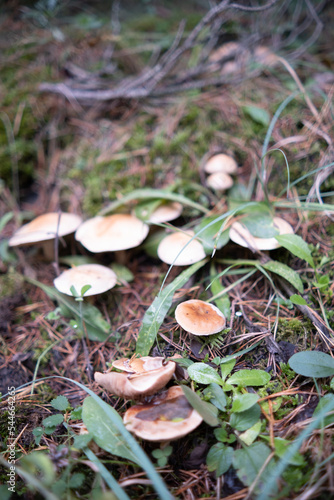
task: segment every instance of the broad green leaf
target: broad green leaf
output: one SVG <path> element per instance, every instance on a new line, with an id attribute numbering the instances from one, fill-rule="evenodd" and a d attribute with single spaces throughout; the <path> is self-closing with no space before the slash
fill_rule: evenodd
<path id="1" fill-rule="evenodd" d="M 159 329 L 167 313 L 171 306 L 174 292 L 185 284 L 193 274 L 197 272 L 207 261 L 205 258 L 185 270 L 160 292 L 146 312 L 144 316 L 138 336 L 136 347 L 136 353 L 142 356 L 147 356 L 155 341 Z"/>
<path id="2" fill-rule="evenodd" d="M 83 403 L 83 410 L 82 415 L 83 421 L 94 440 L 101 448 L 116 456 L 119 456 L 132 461 L 140 465 L 140 461 L 125 441 L 110 417 L 108 415 L 106 409 L 102 406 L 97 406 L 93 399 L 90 397 L 86 397 Z M 113 411 L 114 417 L 119 419 L 122 423 L 122 419 L 114 409 L 105 403 L 105 406 L 108 407 L 108 412 Z"/>
<path id="3" fill-rule="evenodd" d="M 292 269 L 288 266 L 280 262 L 276 261 L 270 261 L 262 265 L 263 268 L 278 275 L 282 277 L 286 280 L 292 285 L 302 294 L 304 288 L 301 280 L 298 274 Z"/>
<path id="4" fill-rule="evenodd" d="M 64 421 L 64 416 L 61 414 L 56 414 L 52 415 L 43 419 L 42 424 L 46 429 L 55 427 L 60 424 Z"/>
<path id="5" fill-rule="evenodd" d="M 299 236 L 295 234 L 285 234 L 283 235 L 279 235 L 275 237 L 279 244 L 290 251 L 294 255 L 306 261 L 313 269 L 315 266 L 308 244 Z"/>
<path id="6" fill-rule="evenodd" d="M 75 448 L 82 449 L 86 447 L 90 442 L 93 438 L 93 436 L 89 433 L 87 434 L 79 434 L 74 436 L 74 442 L 73 444 Z"/>
<path id="7" fill-rule="evenodd" d="M 235 413 L 239 413 L 247 410 L 256 404 L 259 398 L 260 397 L 256 394 L 246 393 L 248 394 L 243 394 L 234 396 L 231 411 Z"/>
<path id="8" fill-rule="evenodd" d="M 51 402 L 51 406 L 56 409 L 60 411 L 66 411 L 66 410 L 70 405 L 68 400 L 65 396 L 61 395 L 59 395 L 59 396 L 52 400 Z"/>
<path id="9" fill-rule="evenodd" d="M 289 364 L 292 369 L 297 373 L 306 377 L 316 377 L 314 378 L 334 376 L 334 359 L 328 354 L 322 352 L 314 351 L 304 351 L 294 354 L 289 360 Z"/>
<path id="10" fill-rule="evenodd" d="M 225 382 L 226 377 L 231 373 L 236 363 L 236 359 L 231 359 L 229 361 L 222 363 L 221 363 L 220 367 L 221 373 L 221 377 Z"/>
<path id="11" fill-rule="evenodd" d="M 265 238 L 270 238 L 275 236 L 279 234 L 279 231 L 275 228 L 273 218 L 270 214 L 256 214 L 256 213 L 249 216 L 242 218 L 240 222 L 243 224 L 254 237 Z"/>
<path id="12" fill-rule="evenodd" d="M 270 121 L 270 116 L 267 110 L 264 109 L 256 106 L 250 105 L 246 106 L 243 106 L 242 108 L 245 114 L 248 116 L 255 122 L 266 127 L 269 125 Z"/>
<path id="13" fill-rule="evenodd" d="M 268 458 L 271 452 L 270 448 L 263 443 L 257 442 L 247 447 L 234 451 L 233 466 L 237 470 L 237 475 L 244 485 L 249 486 L 257 479 L 256 491 L 261 490 L 261 485 L 264 477 L 268 476 L 268 475 L 274 466 L 274 462 L 272 460 L 262 472 L 260 479 L 258 476 L 264 464 Z"/>
<path id="14" fill-rule="evenodd" d="M 298 305 L 308 305 L 306 300 L 304 298 L 297 294 L 292 294 L 294 295 L 290 296 L 290 300 L 293 304 Z"/>
<path id="15" fill-rule="evenodd" d="M 205 422 L 209 425 L 214 427 L 220 424 L 217 418 L 218 411 L 215 406 L 202 400 L 196 393 L 192 391 L 189 387 L 182 385 L 182 389 L 184 394 L 188 401 L 191 405 L 201 416 Z"/>
<path id="16" fill-rule="evenodd" d="M 209 472 L 216 471 L 216 477 L 218 477 L 225 473 L 229 469 L 232 464 L 233 457 L 234 451 L 232 447 L 227 446 L 222 443 L 217 443 L 211 447 L 208 453 L 206 461 Z"/>
<path id="17" fill-rule="evenodd" d="M 145 199 L 145 200 L 154 199 L 175 201 L 179 202 L 184 205 L 194 208 L 202 213 L 207 213 L 210 211 L 202 205 L 193 201 L 185 196 L 165 190 L 161 189 L 144 188 L 132 191 L 128 194 L 117 200 L 111 203 L 105 208 L 98 213 L 98 215 L 106 215 L 113 212 L 120 207 L 134 200 Z"/>
<path id="18" fill-rule="evenodd" d="M 285 457 L 284 456 L 288 451 L 289 447 L 292 443 L 292 442 L 282 438 L 278 437 L 274 439 L 275 453 L 277 457 L 281 458 Z M 290 465 L 301 466 L 305 464 L 305 460 L 303 456 L 298 452 L 296 452 L 292 457 L 287 460 Z M 262 436 L 260 437 L 269 443 L 270 441 L 270 436 Z"/>
<path id="19" fill-rule="evenodd" d="M 255 405 L 245 411 L 238 413 L 233 413 L 230 418 L 230 423 L 231 427 L 239 431 L 245 431 L 253 427 L 255 423 L 259 420 L 261 414 L 261 410 L 259 405 Z"/>
<path id="20" fill-rule="evenodd" d="M 88 336 L 90 340 L 104 341 L 110 335 L 110 326 L 106 320 L 105 321 L 100 311 L 94 306 L 86 302 L 82 302 L 82 313 L 83 319 Z M 72 317 L 75 318 L 79 325 L 80 322 L 80 308 L 75 299 L 61 293 L 53 287 L 48 286 L 31 278 L 25 277 L 26 281 L 40 288 L 52 299 L 57 301 L 62 308 L 62 313 L 68 310 L 68 317 Z"/>
<path id="21" fill-rule="evenodd" d="M 270 374 L 262 370 L 253 369 L 251 370 L 243 369 L 245 370 L 240 370 L 232 375 L 228 380 L 228 384 L 242 386 L 242 387 L 251 386 L 262 386 L 268 383 L 271 377 Z"/>
<path id="22" fill-rule="evenodd" d="M 261 420 L 258 420 L 254 425 L 245 431 L 241 434 L 239 434 L 239 439 L 248 446 L 252 444 L 258 436 L 261 430 L 262 424 Z"/>
<path id="23" fill-rule="evenodd" d="M 188 369 L 188 373 L 191 379 L 198 383 L 207 385 L 213 383 L 220 385 L 222 385 L 223 382 L 221 378 L 218 374 L 216 370 L 210 366 L 204 363 L 193 363 Z"/>
<path id="24" fill-rule="evenodd" d="M 217 384 L 216 383 L 212 383 L 208 385 L 208 386 L 203 392 L 206 396 L 209 395 L 210 397 L 210 402 L 217 408 L 222 411 L 224 411 L 227 403 L 226 397 L 224 392 L 221 387 Z"/>

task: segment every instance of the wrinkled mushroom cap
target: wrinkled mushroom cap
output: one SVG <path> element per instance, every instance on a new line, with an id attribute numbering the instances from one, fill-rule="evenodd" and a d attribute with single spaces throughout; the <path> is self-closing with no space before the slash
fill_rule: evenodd
<path id="1" fill-rule="evenodd" d="M 233 157 L 225 154 L 217 154 L 208 159 L 204 167 L 204 171 L 208 174 L 213 174 L 218 172 L 228 174 L 233 174 L 237 172 L 238 168 L 237 164 Z"/>
<path id="2" fill-rule="evenodd" d="M 112 288 L 116 285 L 117 279 L 115 272 L 109 268 L 98 264 L 84 264 L 65 271 L 54 280 L 54 286 L 62 293 L 72 296 L 71 287 L 74 286 L 77 292 L 80 294 L 82 287 L 86 285 L 91 285 L 91 287 L 85 294 L 84 296 L 100 294 Z"/>
<path id="3" fill-rule="evenodd" d="M 233 181 L 232 177 L 228 174 L 223 172 L 217 172 L 212 174 L 211 174 L 207 177 L 206 181 L 208 186 L 209 187 L 214 190 L 220 191 L 224 191 L 230 189 L 233 185 Z"/>
<path id="4" fill-rule="evenodd" d="M 193 431 L 202 422 L 202 418 L 197 411 L 192 408 L 184 395 L 181 387 L 174 386 L 163 394 L 153 399 L 150 404 L 138 405 L 131 407 L 124 415 L 123 420 L 128 430 L 143 439 L 151 441 L 168 441 L 178 439 Z"/>
<path id="5" fill-rule="evenodd" d="M 162 261 L 170 265 L 172 264 L 182 266 L 190 265 L 203 259 L 206 255 L 203 247 L 201 243 L 195 239 L 188 243 L 194 235 L 194 231 L 188 231 L 186 232 L 177 232 L 167 235 L 160 243 L 157 250 L 158 256 Z"/>
<path id="6" fill-rule="evenodd" d="M 95 372 L 94 378 L 96 382 L 112 394 L 128 399 L 141 399 L 145 397 L 154 394 L 167 385 L 175 371 L 175 362 L 169 361 L 166 364 L 164 358 L 155 358 L 159 361 L 152 363 L 155 367 L 145 371 L 130 373 L 123 373 L 113 372 L 105 373 Z M 159 363 L 160 367 L 156 368 Z"/>
<path id="7" fill-rule="evenodd" d="M 141 244 L 148 234 L 149 229 L 148 225 L 132 215 L 128 214 L 115 214 L 108 216 L 98 216 L 86 221 L 80 226 L 76 232 L 75 237 L 80 243 L 90 251 L 96 253 L 103 252 L 124 250 L 135 247 Z"/>
<path id="8" fill-rule="evenodd" d="M 60 237 L 64 236 L 68 234 L 74 233 L 82 221 L 81 217 L 77 215 L 69 213 L 63 213 L 51 212 L 38 216 L 30 222 L 24 225 L 16 231 L 9 241 L 9 246 L 16 246 L 35 243 L 55 239 L 56 235 Z"/>
<path id="9" fill-rule="evenodd" d="M 188 332 L 194 335 L 203 336 L 211 335 L 219 332 L 225 328 L 226 320 L 223 314 L 216 306 L 198 299 L 193 299 L 180 303 L 175 310 L 175 316 L 176 320 L 181 327 Z"/>
<path id="10" fill-rule="evenodd" d="M 269 238 L 261 238 L 253 236 L 246 227 L 239 222 L 234 222 L 230 229 L 229 235 L 231 240 L 235 243 L 243 247 L 249 248 L 255 250 L 272 250 L 280 247 L 281 246 L 277 240 L 273 237 Z M 274 227 L 279 231 L 279 235 L 286 234 L 293 234 L 294 231 L 291 225 L 283 219 L 278 217 L 273 218 Z"/>

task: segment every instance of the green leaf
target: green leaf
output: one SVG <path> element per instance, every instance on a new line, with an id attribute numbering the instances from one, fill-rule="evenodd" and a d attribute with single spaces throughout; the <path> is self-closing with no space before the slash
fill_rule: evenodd
<path id="1" fill-rule="evenodd" d="M 85 479 L 85 475 L 82 473 L 81 473 L 77 472 L 79 473 L 74 473 L 70 478 L 69 483 L 69 487 L 72 488 L 79 488 L 83 483 Z"/>
<path id="2" fill-rule="evenodd" d="M 65 396 L 61 395 L 51 401 L 51 405 L 57 410 L 62 411 L 66 411 L 66 410 L 70 405 L 68 400 Z"/>
<path id="3" fill-rule="evenodd" d="M 247 410 L 256 404 L 259 398 L 260 397 L 256 394 L 252 394 L 248 393 L 250 394 L 242 394 L 240 395 L 238 394 L 234 397 L 232 406 L 231 411 L 235 413 L 239 413 Z"/>
<path id="4" fill-rule="evenodd" d="M 82 419 L 82 406 L 78 406 L 72 411 L 70 415 L 70 419 L 74 420 L 78 419 Z"/>
<path id="5" fill-rule="evenodd" d="M 149 201 L 145 200 L 143 201 L 138 203 L 134 208 L 134 214 L 137 218 L 146 222 L 150 217 L 155 210 L 162 204 L 162 200 L 158 199 L 154 199 Z"/>
<path id="6" fill-rule="evenodd" d="M 297 373 L 306 377 L 312 377 L 316 378 L 334 376 L 334 359 L 328 354 L 322 352 L 314 351 L 305 351 L 294 354 L 289 360 L 289 364 L 292 369 Z"/>
<path id="7" fill-rule="evenodd" d="M 221 369 L 221 376 L 224 382 L 225 381 L 226 377 L 231 373 L 236 363 L 236 359 L 231 359 L 228 361 L 223 363 L 222 362 L 220 367 Z"/>
<path id="8" fill-rule="evenodd" d="M 74 435 L 74 441 L 73 445 L 75 448 L 82 449 L 86 448 L 90 442 L 93 438 L 91 434 L 90 433 L 86 434 Z"/>
<path id="9" fill-rule="evenodd" d="M 14 216 L 14 212 L 6 212 L 0 219 L 0 234 L 4 228 L 7 224 L 13 217 Z"/>
<path id="10" fill-rule="evenodd" d="M 258 436 L 261 430 L 262 425 L 261 420 L 258 420 L 254 425 L 245 431 L 241 434 L 239 434 L 239 439 L 248 446 L 252 444 Z"/>
<path id="11" fill-rule="evenodd" d="M 237 475 L 244 485 L 249 486 L 257 479 L 256 491 L 261 490 L 261 485 L 264 477 L 268 475 L 274 466 L 274 464 L 272 460 L 262 472 L 262 473 L 259 479 L 258 476 L 265 462 L 268 458 L 271 452 L 269 447 L 268 447 L 263 443 L 257 442 L 247 447 L 234 451 L 233 466 L 237 470 Z"/>
<path id="12" fill-rule="evenodd" d="M 280 262 L 274 261 L 270 261 L 262 265 L 263 268 L 278 275 L 282 277 L 286 280 L 292 285 L 302 294 L 304 288 L 301 280 L 298 274 L 288 266 Z"/>
<path id="13" fill-rule="evenodd" d="M 39 446 L 41 439 L 44 433 L 44 429 L 41 427 L 35 427 L 32 432 L 35 438 L 35 443 L 38 447 Z"/>
<path id="14" fill-rule="evenodd" d="M 210 270 L 210 280 L 211 278 L 210 290 L 213 296 L 216 296 L 223 292 L 224 288 L 221 283 L 219 279 L 215 279 L 218 274 L 214 265 L 213 261 L 211 261 Z M 231 309 L 229 296 L 226 292 L 225 294 L 218 298 L 214 300 L 215 304 L 220 310 L 228 321 L 230 319 Z"/>
<path id="15" fill-rule="evenodd" d="M 254 237 L 263 238 L 270 238 L 275 236 L 279 234 L 279 231 L 275 228 L 273 218 L 270 214 L 256 214 L 256 213 L 249 216 L 242 218 L 240 222 L 243 224 Z"/>
<path id="16" fill-rule="evenodd" d="M 292 294 L 294 295 L 290 296 L 290 300 L 293 304 L 298 305 L 308 305 L 306 300 L 304 298 L 297 294 Z"/>
<path id="17" fill-rule="evenodd" d="M 288 452 L 290 445 L 291 447 L 292 442 L 282 438 L 278 437 L 274 439 L 275 453 L 277 457 L 281 458 L 285 457 L 283 456 Z M 292 457 L 288 459 L 288 463 L 291 465 L 299 466 L 303 466 L 305 464 L 305 460 L 303 456 L 298 452 L 296 452 Z M 268 442 L 270 442 L 270 436 L 261 436 L 261 438 Z"/>
<path id="18" fill-rule="evenodd" d="M 271 377 L 269 373 L 268 373 L 263 370 L 258 370 L 254 369 L 250 370 L 243 369 L 245 370 L 240 370 L 232 375 L 228 380 L 228 384 L 242 386 L 242 387 L 251 386 L 262 386 L 268 383 Z"/>
<path id="19" fill-rule="evenodd" d="M 82 298 L 86 292 L 91 288 L 92 288 L 92 285 L 86 284 L 88 285 L 84 285 L 81 289 L 80 294 Z"/>
<path id="20" fill-rule="evenodd" d="M 243 106 L 242 108 L 244 113 L 251 118 L 254 122 L 264 126 L 265 127 L 269 126 L 270 120 L 270 116 L 267 110 L 264 109 L 256 106 L 250 105 L 248 106 Z"/>
<path id="21" fill-rule="evenodd" d="M 279 235 L 275 237 L 279 244 L 290 251 L 294 255 L 306 261 L 312 268 L 316 268 L 308 245 L 300 236 L 293 234 L 287 234 L 283 235 Z"/>
<path id="22" fill-rule="evenodd" d="M 227 403 L 226 397 L 224 392 L 221 387 L 217 384 L 216 383 L 212 383 L 208 385 L 208 387 L 202 392 L 206 395 L 210 395 L 210 402 L 217 408 L 222 411 L 224 411 Z"/>
<path id="23" fill-rule="evenodd" d="M 334 403 L 334 394 L 329 393 L 322 397 L 321 397 L 317 406 L 314 411 L 313 416 L 314 417 L 318 416 L 323 410 L 324 407 L 328 404 Z M 334 420 L 334 416 L 333 412 L 327 416 L 324 416 L 320 423 L 319 424 L 318 428 L 322 428 L 328 425 L 333 424 Z"/>
<path id="24" fill-rule="evenodd" d="M 50 428 L 54 428 L 58 425 L 62 423 L 64 420 L 64 416 L 61 414 L 55 414 L 43 419 L 42 424 L 46 429 Z"/>
<path id="25" fill-rule="evenodd" d="M 123 422 L 121 418 L 113 408 L 105 403 L 105 407 L 97 405 L 91 397 L 86 397 L 83 403 L 83 411 L 82 413 L 83 421 L 94 440 L 100 447 L 113 455 L 122 457 L 130 460 L 140 465 L 138 458 L 127 444 L 109 416 L 106 410 L 108 406 L 108 412 L 112 411 L 115 419 L 119 419 L 120 422 Z"/>
<path id="26" fill-rule="evenodd" d="M 239 431 L 244 431 L 254 426 L 259 419 L 261 414 L 261 410 L 259 405 L 255 405 L 245 411 L 238 413 L 233 413 L 230 418 L 230 423 L 231 427 Z"/>
<path id="27" fill-rule="evenodd" d="M 204 401 L 194 392 L 187 386 L 181 385 L 184 394 L 188 401 L 191 405 L 201 416 L 205 422 L 209 425 L 214 427 L 220 424 L 217 418 L 218 411 L 216 407 L 211 404 Z"/>
<path id="28" fill-rule="evenodd" d="M 198 363 L 193 363 L 188 369 L 188 373 L 191 379 L 198 383 L 207 385 L 213 383 L 220 385 L 222 385 L 223 382 L 221 378 L 218 374 L 216 370 L 210 366 L 200 362 Z"/>
<path id="29" fill-rule="evenodd" d="M 167 313 L 171 306 L 174 292 L 185 284 L 193 274 L 197 272 L 208 260 L 204 259 L 194 264 L 185 270 L 171 283 L 164 288 L 155 299 L 144 315 L 143 321 L 139 332 L 136 347 L 136 353 L 142 356 L 147 356 L 156 339 L 157 333 Z"/>
<path id="30" fill-rule="evenodd" d="M 202 230 L 198 238 L 200 240 L 207 255 L 211 254 L 214 248 L 220 249 L 224 246 L 229 242 L 229 229 L 223 230 L 216 242 L 216 236 L 219 231 L 222 227 L 223 221 L 219 220 L 211 225 L 208 225 L 212 222 L 218 217 L 216 216 L 210 216 L 202 219 L 200 223 L 194 227 L 195 234 L 201 230 Z"/>
<path id="31" fill-rule="evenodd" d="M 123 284 L 129 283 L 133 281 L 134 280 L 134 276 L 132 272 L 125 266 L 121 264 L 115 262 L 110 265 L 110 267 L 115 273 L 117 278 L 117 282 Z"/>
<path id="32" fill-rule="evenodd" d="M 225 473 L 229 469 L 232 464 L 233 457 L 234 451 L 232 447 L 227 446 L 222 443 L 217 443 L 211 447 L 208 453 L 206 461 L 207 465 L 209 471 L 216 471 L 216 477 L 218 477 Z"/>

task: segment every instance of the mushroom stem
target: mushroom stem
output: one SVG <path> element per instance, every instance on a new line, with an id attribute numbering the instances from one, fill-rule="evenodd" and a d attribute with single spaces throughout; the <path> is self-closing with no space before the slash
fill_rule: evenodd
<path id="1" fill-rule="evenodd" d="M 53 240 L 47 240 L 41 243 L 42 247 L 43 254 L 46 260 L 51 261 L 55 260 L 55 241 Z"/>

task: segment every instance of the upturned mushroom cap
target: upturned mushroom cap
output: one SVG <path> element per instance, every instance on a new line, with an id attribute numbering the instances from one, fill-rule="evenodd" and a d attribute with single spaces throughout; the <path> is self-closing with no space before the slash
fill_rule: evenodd
<path id="1" fill-rule="evenodd" d="M 167 235 L 160 243 L 157 250 L 158 256 L 162 261 L 170 265 L 172 264 L 182 266 L 190 265 L 203 259 L 206 255 L 203 247 L 201 243 L 195 239 L 188 243 L 194 235 L 194 231 L 188 231 L 186 232 L 177 232 Z"/>
<path id="2" fill-rule="evenodd" d="M 151 441 L 168 441 L 178 439 L 193 431 L 202 422 L 202 418 L 197 411 L 192 408 L 184 395 L 181 387 L 175 386 L 168 389 L 164 394 L 157 397 L 149 404 L 137 405 L 130 408 L 124 415 L 123 420 L 128 430 L 143 439 Z"/>
<path id="3" fill-rule="evenodd" d="M 148 225 L 132 215 L 128 214 L 115 214 L 108 216 L 98 216 L 84 222 L 78 229 L 75 234 L 75 239 L 90 251 L 96 253 L 103 252 L 124 250 L 135 247 L 141 244 L 146 237 L 149 231 Z"/>
<path id="4" fill-rule="evenodd" d="M 157 358 L 159 361 L 154 366 L 160 365 L 160 367 L 141 372 L 129 373 L 123 373 L 113 372 L 105 373 L 95 372 L 94 378 L 96 382 L 112 394 L 128 399 L 141 399 L 145 397 L 154 394 L 167 385 L 174 373 L 176 365 L 171 360 L 164 364 L 164 358 Z"/>
<path id="5" fill-rule="evenodd" d="M 114 271 L 107 267 L 97 264 L 84 264 L 65 271 L 54 280 L 54 286 L 62 293 L 72 296 L 71 288 L 73 285 L 79 294 L 83 286 L 87 285 L 91 285 L 91 287 L 85 294 L 85 296 L 100 294 L 114 287 L 117 281 L 117 277 Z"/>
<path id="6" fill-rule="evenodd" d="M 238 168 L 237 164 L 233 157 L 225 154 L 217 154 L 208 159 L 204 167 L 204 171 L 208 174 L 213 174 L 218 172 L 223 173 L 229 174 L 233 174 L 237 172 Z"/>
<path id="7" fill-rule="evenodd" d="M 34 219 L 17 230 L 8 242 L 9 246 L 17 246 L 35 243 L 55 239 L 56 235 L 60 237 L 73 233 L 74 233 L 82 221 L 81 217 L 77 215 L 69 213 L 63 213 L 51 212 L 39 216 Z"/>
<path id="8" fill-rule="evenodd" d="M 209 187 L 214 190 L 220 191 L 224 191 L 230 189 L 233 185 L 233 181 L 232 177 L 228 174 L 223 172 L 217 172 L 212 174 L 211 174 L 207 177 L 206 181 L 208 186 Z"/>
<path id="9" fill-rule="evenodd" d="M 242 223 L 238 222 L 234 222 L 230 229 L 229 235 L 231 240 L 235 243 L 243 247 L 249 248 L 253 250 L 272 250 L 280 247 L 281 246 L 277 240 L 273 237 L 269 238 L 261 238 L 253 236 L 249 231 Z M 293 228 L 288 222 L 283 219 L 279 217 L 274 217 L 273 220 L 275 228 L 279 231 L 279 235 L 286 234 L 293 234 L 294 232 Z"/>
<path id="10" fill-rule="evenodd" d="M 215 306 L 201 300 L 193 299 L 181 303 L 176 307 L 175 314 L 176 320 L 181 327 L 188 332 L 194 335 L 203 336 L 211 335 L 219 332 L 225 328 L 226 320 L 222 312 Z"/>

